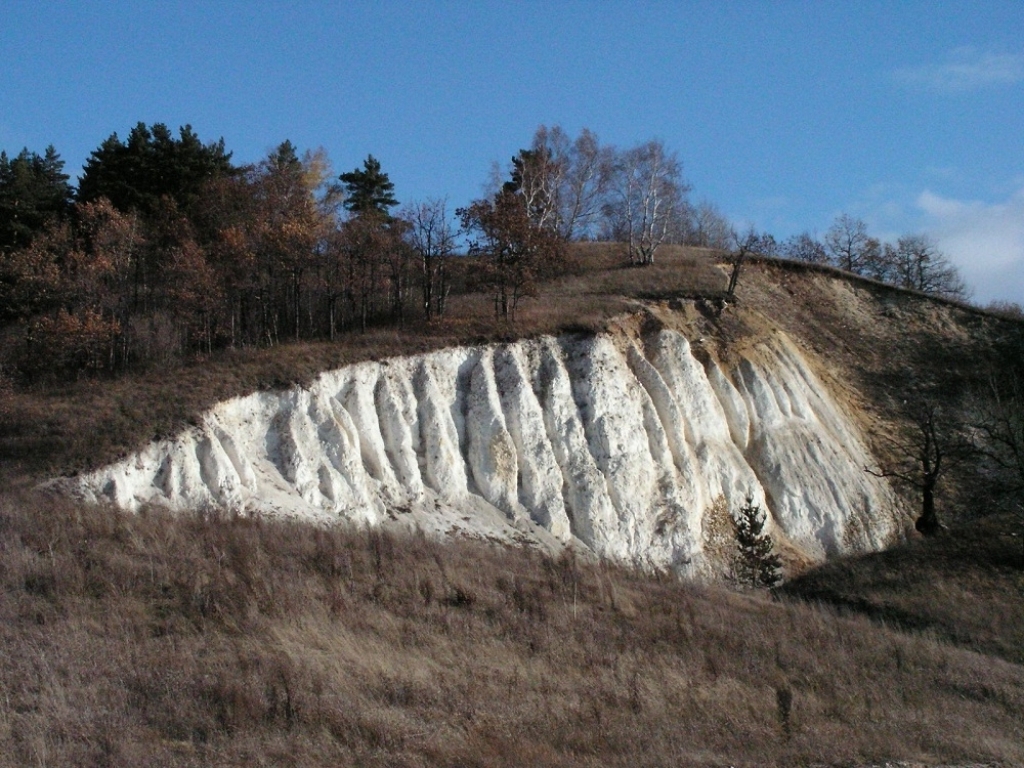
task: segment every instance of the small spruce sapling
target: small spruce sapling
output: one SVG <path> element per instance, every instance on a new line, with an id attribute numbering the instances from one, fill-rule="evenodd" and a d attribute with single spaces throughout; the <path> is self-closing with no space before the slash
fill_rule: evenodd
<path id="1" fill-rule="evenodd" d="M 754 504 L 751 496 L 747 496 L 736 525 L 736 531 L 738 550 L 738 567 L 741 580 L 755 588 L 759 586 L 774 587 L 782 581 L 781 572 L 782 562 L 780 556 L 773 551 L 774 543 L 770 535 L 764 532 L 766 516 L 759 506 Z"/>

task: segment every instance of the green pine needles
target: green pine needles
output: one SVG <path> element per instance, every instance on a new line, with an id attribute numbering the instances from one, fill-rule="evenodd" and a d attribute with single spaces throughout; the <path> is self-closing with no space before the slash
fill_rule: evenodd
<path id="1" fill-rule="evenodd" d="M 370 154 L 364 162 L 363 169 L 357 169 L 339 176 L 345 191 L 344 208 L 357 215 L 375 215 L 390 220 L 389 208 L 399 204 L 394 195 L 394 185 L 390 180 L 388 174 L 382 171 L 380 162 Z"/>
<path id="2" fill-rule="evenodd" d="M 775 587 L 782 581 L 781 569 L 782 563 L 781 557 L 774 552 L 774 543 L 770 535 L 763 531 L 767 515 L 753 502 L 753 498 L 748 495 L 736 524 L 736 533 L 738 549 L 737 568 L 740 581 L 753 587 Z"/>

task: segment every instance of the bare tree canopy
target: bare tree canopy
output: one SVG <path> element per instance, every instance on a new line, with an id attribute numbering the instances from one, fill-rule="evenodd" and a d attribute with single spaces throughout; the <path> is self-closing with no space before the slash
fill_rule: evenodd
<path id="1" fill-rule="evenodd" d="M 667 151 L 661 141 L 653 140 L 617 154 L 613 169 L 610 198 L 604 210 L 613 232 L 627 244 L 630 263 L 644 265 L 653 263 L 658 249 L 667 240 L 675 225 L 683 214 L 686 194 L 690 190 L 682 177 L 682 167 L 675 153 Z"/>
<path id="2" fill-rule="evenodd" d="M 786 240 L 781 247 L 781 254 L 787 258 L 817 264 L 829 264 L 829 255 L 824 246 L 808 232 L 804 232 L 799 235 L 795 235 Z"/>
<path id="3" fill-rule="evenodd" d="M 955 266 L 938 248 L 934 240 L 926 234 L 908 234 L 900 237 L 895 244 L 883 242 L 869 235 L 867 225 L 864 221 L 844 213 L 838 217 L 820 242 L 806 232 L 788 239 L 780 249 L 783 256 L 812 263 L 829 264 L 853 273 L 882 281 L 903 288 L 914 290 L 952 300 L 965 301 L 970 298 L 971 291 Z"/>
<path id="4" fill-rule="evenodd" d="M 987 385 L 973 397 L 971 424 L 977 435 L 980 449 L 988 460 L 993 471 L 993 479 L 1003 492 L 1013 497 L 1017 506 L 1024 512 L 1024 363 L 1016 362 L 990 374 Z"/>
<path id="5" fill-rule="evenodd" d="M 856 274 L 863 274 L 868 260 L 870 241 L 867 231 L 867 226 L 864 221 L 845 214 L 840 215 L 826 233 L 824 239 L 824 246 L 832 263 L 841 268 Z"/>
<path id="6" fill-rule="evenodd" d="M 730 222 L 714 203 L 703 199 L 699 204 L 690 211 L 687 236 L 684 241 L 692 245 L 724 250 L 732 247 L 733 228 Z"/>
<path id="7" fill-rule="evenodd" d="M 611 175 L 613 151 L 608 147 L 601 147 L 596 135 L 584 128 L 574 140 L 559 126 L 548 127 L 541 124 L 535 133 L 529 149 L 523 149 L 512 159 L 511 178 L 501 185 L 524 196 L 531 220 L 536 226 L 547 227 L 567 242 L 594 236 Z"/>
<path id="8" fill-rule="evenodd" d="M 966 284 L 955 267 L 937 247 L 932 239 L 925 235 L 907 235 L 900 238 L 894 248 L 887 246 L 886 251 L 887 281 L 895 285 L 951 299 L 966 300 L 970 294 Z"/>
<path id="9" fill-rule="evenodd" d="M 402 212 L 401 216 L 408 224 L 406 237 L 409 244 L 418 256 L 421 274 L 422 298 L 425 319 L 430 321 L 435 314 L 439 317 L 444 315 L 450 288 L 447 274 L 447 262 L 456 250 L 457 230 L 449 215 L 446 199 L 430 199 L 425 202 L 413 204 Z"/>
<path id="10" fill-rule="evenodd" d="M 889 447 L 890 458 L 879 468 L 865 467 L 866 471 L 878 477 L 896 478 L 921 492 L 921 513 L 916 522 L 916 529 L 926 535 L 934 535 L 942 530 L 936 503 L 940 481 L 953 467 L 974 455 L 974 449 L 958 409 L 951 406 L 946 399 L 922 387 L 907 394 L 900 409 L 910 424 L 904 432 L 890 432 L 879 436 Z"/>

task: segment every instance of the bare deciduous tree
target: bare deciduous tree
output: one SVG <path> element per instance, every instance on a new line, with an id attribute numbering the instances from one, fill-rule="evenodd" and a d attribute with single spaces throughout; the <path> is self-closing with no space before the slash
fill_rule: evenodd
<path id="1" fill-rule="evenodd" d="M 988 385 L 974 397 L 971 424 L 977 435 L 980 449 L 997 474 L 996 481 L 1004 492 L 1014 497 L 1019 508 L 1024 512 L 1024 370 L 1019 362 L 994 373 L 989 377 Z"/>
<path id="2" fill-rule="evenodd" d="M 791 237 L 784 242 L 781 248 L 782 254 L 787 258 L 817 264 L 826 264 L 829 260 L 829 256 L 821 242 L 807 232 Z"/>
<path id="3" fill-rule="evenodd" d="M 736 289 L 742 266 L 748 255 L 757 252 L 757 246 L 761 237 L 751 228 L 745 236 L 733 235 L 735 247 L 731 256 L 732 269 L 726 294 L 732 299 Z"/>
<path id="4" fill-rule="evenodd" d="M 564 156 L 557 156 L 554 149 L 547 144 L 547 132 L 542 126 L 534 140 L 533 148 L 521 150 L 512 160 L 510 179 L 502 184 L 502 190 L 518 195 L 522 200 L 528 218 L 535 227 L 557 231 L 559 220 L 559 196 L 568 161 Z"/>
<path id="5" fill-rule="evenodd" d="M 627 242 L 630 263 L 644 265 L 653 263 L 658 249 L 666 240 L 683 208 L 682 204 L 689 189 L 682 178 L 682 167 L 675 154 L 667 151 L 661 141 L 652 140 L 617 155 L 614 165 L 611 187 L 611 200 L 605 205 L 605 215 L 611 221 L 614 232 Z"/>
<path id="6" fill-rule="evenodd" d="M 566 169 L 559 192 L 559 214 L 558 229 L 563 238 L 568 241 L 584 238 L 592 235 L 601 209 L 601 204 L 608 187 L 612 165 L 612 152 L 610 148 L 601 147 L 595 134 L 585 128 L 569 146 L 565 141 L 555 145 L 563 147 L 567 160 Z"/>
<path id="7" fill-rule="evenodd" d="M 942 400 L 931 392 L 919 390 L 910 394 L 901 409 L 909 422 L 908 428 L 902 433 L 894 432 L 881 435 L 881 439 L 890 446 L 891 459 L 878 468 L 864 468 L 868 472 L 876 477 L 897 478 L 921 492 L 921 513 L 914 526 L 924 535 L 934 535 L 941 531 L 941 525 L 936 507 L 936 498 L 940 482 L 950 469 L 974 454 L 974 448 L 967 436 L 960 416 Z"/>
<path id="8" fill-rule="evenodd" d="M 424 316 L 428 321 L 435 315 L 443 317 L 450 288 L 447 271 L 447 261 L 455 251 L 457 232 L 448 213 L 446 199 L 430 199 L 425 202 L 412 205 L 402 213 L 402 218 L 409 223 L 406 238 L 418 256 L 421 270 L 422 294 Z"/>
<path id="9" fill-rule="evenodd" d="M 689 211 L 688 224 L 689 233 L 685 239 L 689 244 L 697 246 L 723 250 L 732 247 L 733 228 L 730 222 L 714 203 L 704 200 Z"/>
<path id="10" fill-rule="evenodd" d="M 969 289 L 956 268 L 936 246 L 933 240 L 925 235 L 907 235 L 898 239 L 896 247 L 891 251 L 891 263 L 889 281 L 896 285 L 951 299 L 966 300 L 970 294 Z"/>
<path id="11" fill-rule="evenodd" d="M 864 274 L 870 251 L 871 239 L 867 232 L 867 225 L 863 220 L 855 218 L 844 213 L 836 219 L 824 236 L 824 245 L 831 261 L 834 265 L 856 274 Z"/>
<path id="12" fill-rule="evenodd" d="M 537 226 L 550 228 L 566 241 L 586 238 L 593 234 L 610 178 L 612 149 L 601 147 L 595 134 L 585 128 L 574 140 L 559 126 L 548 127 L 541 124 L 535 133 L 529 149 L 522 150 L 513 158 L 509 181 L 500 182 L 500 171 L 496 170 L 494 187 L 513 190 L 524 198 L 532 222 Z"/>

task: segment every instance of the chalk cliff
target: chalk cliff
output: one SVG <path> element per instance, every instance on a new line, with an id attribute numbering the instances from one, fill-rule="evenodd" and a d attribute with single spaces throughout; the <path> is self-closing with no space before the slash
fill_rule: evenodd
<path id="1" fill-rule="evenodd" d="M 708 354 L 696 355 L 683 333 L 666 328 L 648 335 L 621 333 L 551 337 L 494 346 L 452 348 L 424 355 L 358 364 L 324 374 L 308 389 L 254 394 L 223 402 L 204 415 L 197 426 L 75 481 L 79 494 L 134 510 L 151 503 L 182 509 L 213 507 L 373 525 L 397 520 L 438 533 L 465 533 L 545 544 L 580 543 L 599 555 L 647 567 L 671 568 L 685 575 L 710 575 L 722 565 L 715 548 L 725 514 L 736 512 L 748 494 L 770 512 L 770 531 L 809 559 L 881 547 L 901 530 L 894 494 L 886 482 L 863 472 L 873 461 L 850 414 L 830 394 L 805 357 L 784 335 L 775 332 L 731 356 L 728 366 Z"/>

